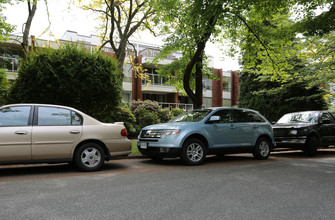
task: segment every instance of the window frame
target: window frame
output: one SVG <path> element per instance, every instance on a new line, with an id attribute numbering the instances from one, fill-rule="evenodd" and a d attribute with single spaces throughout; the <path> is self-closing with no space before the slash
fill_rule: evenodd
<path id="1" fill-rule="evenodd" d="M 35 106 L 34 116 L 33 123 L 34 126 L 82 126 L 84 122 L 84 118 L 81 114 L 76 111 L 74 111 L 71 109 L 63 107 L 53 106 L 48 106 L 38 105 L 40 106 Z M 38 123 L 39 109 L 40 107 L 45 108 L 63 109 L 66 110 L 70 111 L 70 124 L 66 125 L 39 125 Z M 76 125 L 74 123 L 73 125 L 73 120 L 72 115 L 75 114 L 79 116 L 81 120 L 81 123 Z"/>
<path id="2" fill-rule="evenodd" d="M 29 107 L 30 109 L 28 118 L 28 122 L 27 125 L 0 125 L 0 127 L 25 127 L 32 126 L 33 122 L 33 116 L 32 118 L 33 112 L 33 106 L 29 105 L 15 105 L 11 106 L 5 106 L 1 108 L 0 109 L 0 110 L 8 108 L 25 107 Z"/>

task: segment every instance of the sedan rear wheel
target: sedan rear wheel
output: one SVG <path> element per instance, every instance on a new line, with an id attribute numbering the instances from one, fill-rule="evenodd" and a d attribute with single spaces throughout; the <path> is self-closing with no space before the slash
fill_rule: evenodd
<path id="1" fill-rule="evenodd" d="M 181 158 L 186 165 L 199 165 L 203 163 L 205 159 L 206 155 L 205 146 L 203 142 L 198 139 L 193 138 L 188 140 L 184 143 L 182 150 L 182 153 Z"/>
<path id="2" fill-rule="evenodd" d="M 96 171 L 101 169 L 104 163 L 105 159 L 105 154 L 102 148 L 99 144 L 93 143 L 87 143 L 79 147 L 74 156 L 74 160 L 76 165 L 80 170 L 85 171 Z"/>
<path id="3" fill-rule="evenodd" d="M 257 141 L 253 151 L 253 155 L 255 159 L 262 160 L 266 159 L 270 156 L 271 146 L 268 139 L 263 137 L 262 137 L 257 140 Z"/>

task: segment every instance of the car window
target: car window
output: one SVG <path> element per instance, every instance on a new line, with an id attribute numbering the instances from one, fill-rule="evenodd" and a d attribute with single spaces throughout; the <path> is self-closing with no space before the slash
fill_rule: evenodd
<path id="1" fill-rule="evenodd" d="M 83 117 L 79 114 L 75 112 L 72 111 L 71 116 L 72 114 L 72 125 L 82 125 L 83 123 Z"/>
<path id="2" fill-rule="evenodd" d="M 27 126 L 28 124 L 31 107 L 29 106 L 17 106 L 15 107 L 10 107 L 2 108 L 0 111 L 0 126 Z"/>
<path id="3" fill-rule="evenodd" d="M 331 121 L 332 123 L 333 121 L 333 120 L 329 114 L 327 113 L 322 113 L 320 120 L 321 120 L 321 121 L 326 119 Z"/>
<path id="4" fill-rule="evenodd" d="M 246 122 L 265 122 L 263 118 L 261 117 L 256 113 L 252 111 L 245 110 L 241 110 L 237 109 L 239 110 L 232 110 L 233 122 L 237 123 Z"/>
<path id="5" fill-rule="evenodd" d="M 335 112 L 330 112 L 333 117 L 335 118 Z"/>
<path id="6" fill-rule="evenodd" d="M 60 125 L 64 126 L 71 125 L 71 111 L 67 109 L 60 108 L 54 107 L 39 107 L 38 110 L 38 125 Z"/>
<path id="7" fill-rule="evenodd" d="M 221 110 L 213 114 L 212 116 L 220 116 L 220 120 L 219 123 L 228 123 L 232 122 L 230 111 L 231 110 L 226 109 L 228 110 Z"/>

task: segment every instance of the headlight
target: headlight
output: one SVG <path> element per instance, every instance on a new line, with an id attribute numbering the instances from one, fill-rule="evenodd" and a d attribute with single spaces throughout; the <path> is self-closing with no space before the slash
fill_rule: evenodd
<path id="1" fill-rule="evenodd" d="M 169 135 L 174 135 L 179 133 L 180 131 L 180 129 L 173 129 L 169 130 L 162 130 L 162 134 L 161 138 L 165 138 Z"/>
<path id="2" fill-rule="evenodd" d="M 290 130 L 289 133 L 289 135 L 297 135 L 298 133 L 298 131 L 296 130 Z"/>

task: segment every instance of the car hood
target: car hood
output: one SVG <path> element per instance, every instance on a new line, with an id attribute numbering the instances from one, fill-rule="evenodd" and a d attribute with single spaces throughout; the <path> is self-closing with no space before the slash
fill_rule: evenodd
<path id="1" fill-rule="evenodd" d="M 275 129 L 286 129 L 284 128 L 291 129 L 296 129 L 301 128 L 308 127 L 316 125 L 317 124 L 311 123 L 298 123 L 282 124 L 278 124 L 278 123 L 272 126 Z"/>
<path id="2" fill-rule="evenodd" d="M 143 128 L 143 130 L 147 130 L 156 129 L 154 130 L 161 129 L 177 129 L 181 128 L 185 126 L 190 126 L 190 123 L 197 123 L 195 122 L 175 122 L 171 123 L 165 123 L 150 125 Z"/>

